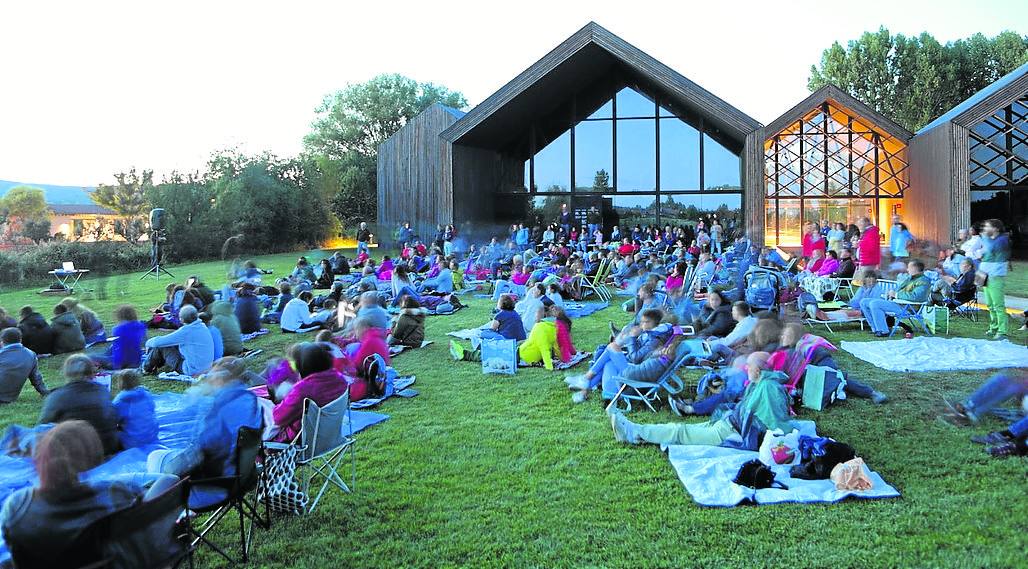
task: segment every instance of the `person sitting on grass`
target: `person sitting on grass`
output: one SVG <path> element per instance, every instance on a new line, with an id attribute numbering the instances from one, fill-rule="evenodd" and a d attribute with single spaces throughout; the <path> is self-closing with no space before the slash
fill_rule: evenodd
<path id="1" fill-rule="evenodd" d="M 739 402 L 735 404 L 731 411 L 719 418 L 702 423 L 638 424 L 629 421 L 618 409 L 611 409 L 611 423 L 615 439 L 619 442 L 629 444 L 707 445 L 716 446 L 733 437 L 742 437 L 745 447 L 756 451 L 761 437 L 767 430 L 780 429 L 784 432 L 791 432 L 794 427 L 788 413 L 788 397 L 783 385 L 787 378 L 783 373 L 766 369 L 769 353 L 758 352 L 748 356 L 747 371 L 750 382 Z"/>
<path id="2" fill-rule="evenodd" d="M 70 547 L 95 523 L 112 514 L 161 495 L 178 480 L 174 477 L 136 475 L 102 480 L 84 476 L 103 462 L 105 454 L 100 435 L 85 421 L 71 420 L 58 425 L 42 435 L 35 449 L 34 462 L 38 476 L 37 486 L 19 489 L 8 498 L 0 511 L 0 524 L 3 528 L 5 540 L 13 550 L 24 552 L 30 558 L 18 560 L 27 567 L 68 567 L 103 561 L 118 567 L 137 567 L 152 566 L 145 552 L 162 551 L 176 551 L 179 546 L 171 541 L 174 533 L 170 527 L 160 533 L 167 536 L 167 544 L 153 541 L 154 532 L 146 531 L 146 543 L 119 544 L 114 555 L 108 555 L 111 549 L 105 548 L 106 560 L 82 558 L 82 551 Z"/>
<path id="3" fill-rule="evenodd" d="M 236 358 L 224 358 L 203 379 L 203 387 L 210 392 L 213 399 L 209 410 L 198 426 L 195 438 L 184 448 L 177 450 L 160 450 L 149 453 L 146 469 L 150 472 L 172 474 L 180 477 L 191 476 L 198 478 L 229 476 L 235 474 L 235 449 L 239 430 L 243 427 L 261 430 L 263 426 L 263 411 L 256 397 L 241 380 L 236 366 L 231 364 Z"/>
<path id="4" fill-rule="evenodd" d="M 428 313 L 415 298 L 405 295 L 401 299 L 401 312 L 396 318 L 387 340 L 387 344 L 406 346 L 410 348 L 420 348 L 425 338 L 425 321 Z"/>
<path id="5" fill-rule="evenodd" d="M 22 345 L 22 335 L 20 329 L 13 327 L 9 327 L 0 331 L 0 405 L 15 402 L 19 396 L 26 381 L 30 382 L 33 387 L 42 397 L 46 397 L 50 393 L 38 369 L 38 361 L 35 353 Z"/>
<path id="6" fill-rule="evenodd" d="M 866 298 L 861 300 L 861 311 L 869 323 L 876 338 L 889 336 L 889 327 L 886 321 L 888 315 L 895 315 L 904 313 L 907 309 L 895 301 L 902 301 L 912 303 L 924 303 L 930 300 L 931 283 L 923 273 L 924 265 L 921 261 L 915 260 L 907 263 L 907 277 L 901 280 L 896 291 L 891 291 L 886 294 L 886 299 L 870 299 Z"/>
<path id="7" fill-rule="evenodd" d="M 0 307 L 0 330 L 8 328 L 17 327 L 18 323 L 16 319 L 9 315 L 4 307 Z"/>
<path id="8" fill-rule="evenodd" d="M 333 274 L 338 275 L 350 275 L 350 268 L 349 261 L 337 250 L 329 259 Z"/>
<path id="9" fill-rule="evenodd" d="M 547 312 L 547 317 L 537 322 L 525 342 L 520 345 L 518 352 L 521 360 L 529 364 L 542 363 L 547 370 L 554 370 L 553 359 L 555 353 L 561 362 L 568 363 L 576 352 L 573 345 L 571 335 L 571 322 L 562 308 L 558 306 L 551 306 Z"/>
<path id="10" fill-rule="evenodd" d="M 481 331 L 480 335 L 481 339 L 511 339 L 519 341 L 526 340 L 527 336 L 521 317 L 515 311 L 515 302 L 509 294 L 502 294 L 497 302 L 496 311 L 493 318 L 490 322 L 490 329 Z"/>
<path id="11" fill-rule="evenodd" d="M 70 297 L 62 299 L 61 304 L 65 306 L 70 312 L 74 313 L 80 324 L 86 345 L 102 342 L 106 340 L 105 327 L 94 312 L 83 305 L 81 305 L 77 299 Z"/>
<path id="12" fill-rule="evenodd" d="M 334 359 L 331 344 L 317 342 L 306 342 L 301 344 L 296 353 L 298 372 L 301 378 L 288 392 L 282 400 L 274 407 L 273 414 L 274 423 L 277 428 L 277 433 L 272 440 L 287 443 L 295 439 L 300 431 L 306 400 L 311 400 L 320 407 L 324 407 L 342 396 L 350 386 L 344 374 L 334 368 Z"/>
<path id="13" fill-rule="evenodd" d="M 79 320 L 64 304 L 57 304 L 53 310 L 55 316 L 51 321 L 51 327 L 54 332 L 53 354 L 60 354 L 80 351 L 85 348 L 85 338 L 82 332 Z"/>
<path id="14" fill-rule="evenodd" d="M 393 298 L 390 306 L 395 306 L 399 305 L 402 297 L 407 296 L 417 301 L 421 301 L 415 286 L 409 275 L 407 267 L 401 264 L 394 269 L 391 275 L 390 280 L 392 290 Z"/>
<path id="15" fill-rule="evenodd" d="M 116 324 L 112 330 L 112 336 L 108 350 L 104 355 L 94 356 L 92 358 L 96 364 L 109 369 L 117 370 L 129 368 L 138 368 L 142 365 L 143 348 L 147 333 L 145 324 L 139 320 L 136 310 L 133 305 L 123 304 L 116 308 L 114 314 Z"/>
<path id="16" fill-rule="evenodd" d="M 356 401 L 380 393 L 382 386 L 378 385 L 372 381 L 378 378 L 363 377 L 361 371 L 364 367 L 367 358 L 377 355 L 387 366 L 390 362 L 389 348 L 385 338 L 387 330 L 377 327 L 369 318 L 358 316 L 351 325 L 352 337 L 334 337 L 334 343 L 342 349 L 345 357 L 345 365 L 343 370 L 350 382 L 351 400 Z"/>
<path id="17" fill-rule="evenodd" d="M 186 279 L 185 284 L 186 289 L 192 291 L 193 294 L 202 301 L 205 306 L 212 304 L 215 300 L 214 292 L 196 275 L 191 275 Z"/>
<path id="18" fill-rule="evenodd" d="M 184 375 L 197 376 L 208 371 L 214 361 L 214 343 L 210 333 L 199 317 L 198 311 L 191 304 L 181 307 L 179 317 L 183 324 L 179 329 L 166 335 L 153 337 L 146 342 L 145 346 L 147 350 L 143 362 L 144 372 L 153 373 L 166 366 Z"/>
<path id="19" fill-rule="evenodd" d="M 378 292 L 374 291 L 363 292 L 360 298 L 357 316 L 366 318 L 375 327 L 384 330 L 388 330 L 391 317 L 387 310 L 381 306 L 381 298 Z"/>
<path id="20" fill-rule="evenodd" d="M 620 375 L 629 365 L 642 363 L 652 353 L 663 345 L 672 334 L 672 326 L 660 324 L 665 316 L 662 310 L 649 308 L 640 313 L 639 325 L 631 326 L 626 334 L 619 334 L 617 338 L 608 344 L 594 361 L 586 373 L 568 376 L 565 381 L 574 393 L 571 400 L 576 403 L 584 402 L 595 387 L 601 386 L 603 400 L 608 401 L 614 397 L 620 387 L 614 378 Z"/>
<path id="21" fill-rule="evenodd" d="M 522 255 L 515 255 L 513 259 L 513 265 L 509 279 L 497 279 L 494 283 L 493 300 L 498 301 L 501 295 L 507 293 L 513 293 L 520 297 L 525 297 L 525 286 L 528 282 L 531 276 L 531 271 L 527 270 L 522 259 Z"/>
<path id="22" fill-rule="evenodd" d="M 22 342 L 24 346 L 37 354 L 53 354 L 54 344 L 54 331 L 44 317 L 30 306 L 23 306 L 20 310 L 18 327 L 22 333 Z"/>
<path id="23" fill-rule="evenodd" d="M 127 369 L 116 372 L 113 379 L 117 382 L 119 392 L 112 402 L 118 416 L 118 432 L 122 447 L 126 449 L 141 447 L 157 443 L 159 427 L 157 422 L 154 399 L 145 386 L 141 386 L 141 376 L 136 369 Z"/>
<path id="24" fill-rule="evenodd" d="M 526 334 L 530 334 L 532 329 L 540 317 L 540 312 L 545 308 L 542 299 L 545 295 L 545 288 L 541 283 L 537 283 L 527 288 L 525 297 L 515 304 L 515 310 L 521 318 Z"/>
<path id="25" fill-rule="evenodd" d="M 311 291 L 303 291 L 286 305 L 281 318 L 281 330 L 285 333 L 304 333 L 324 328 L 324 317 L 311 314 L 310 303 L 313 299 Z"/>
<path id="26" fill-rule="evenodd" d="M 425 279 L 418 287 L 418 292 L 433 292 L 441 294 L 449 294 L 454 292 L 454 288 L 453 275 L 451 270 L 444 260 L 439 260 L 440 266 L 438 273 Z"/>
<path id="27" fill-rule="evenodd" d="M 1021 400 L 1024 412 L 1028 414 L 1028 370 L 1022 368 L 1002 371 L 993 375 L 963 402 L 957 404 L 944 398 L 945 410 L 939 417 L 941 421 L 960 427 L 977 424 L 982 416 L 1009 400 Z M 985 452 L 996 457 L 1028 455 L 1028 417 L 1022 416 L 1006 429 L 989 433 L 985 435 L 972 437 L 973 442 L 988 445 Z"/>
<path id="28" fill-rule="evenodd" d="M 233 310 L 239 324 L 241 334 L 251 334 L 257 332 L 261 329 L 261 308 L 259 300 L 256 293 L 256 287 L 249 283 L 245 283 L 239 289 L 234 301 Z"/>
<path id="29" fill-rule="evenodd" d="M 199 318 L 203 323 L 211 337 L 213 346 L 213 361 L 216 361 L 224 357 L 224 342 L 220 331 L 218 328 L 211 325 L 212 315 L 208 312 L 199 312 Z"/>
<path id="30" fill-rule="evenodd" d="M 317 280 L 313 269 L 306 257 L 301 256 L 298 260 L 289 278 L 294 285 L 305 283 L 310 286 Z"/>
<path id="31" fill-rule="evenodd" d="M 211 311 L 212 317 L 209 324 L 220 332 L 223 348 L 223 355 L 233 356 L 242 352 L 244 348 L 241 336 L 241 328 L 239 320 L 234 313 L 233 306 L 228 302 L 219 300 L 211 305 Z"/>
<path id="32" fill-rule="evenodd" d="M 66 384 L 54 390 L 44 401 L 39 418 L 39 424 L 56 423 L 72 420 L 83 420 L 90 424 L 97 432 L 102 442 L 105 454 L 111 455 L 121 449 L 117 433 L 118 415 L 111 402 L 109 389 L 93 381 L 97 370 L 88 356 L 77 354 L 67 357 L 63 365 L 63 374 L 67 380 Z"/>

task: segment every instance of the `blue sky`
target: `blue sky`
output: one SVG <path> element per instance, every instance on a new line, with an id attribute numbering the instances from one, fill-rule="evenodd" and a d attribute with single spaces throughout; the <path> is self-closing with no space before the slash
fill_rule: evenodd
<path id="1" fill-rule="evenodd" d="M 416 2 L 349 3 L 345 2 L 9 2 L 0 6 L 4 48 L 0 60 L 0 179 L 91 186 L 128 167 L 153 168 L 159 173 L 201 168 L 212 150 L 236 146 L 246 151 L 268 150 L 284 156 L 296 153 L 324 94 L 383 72 L 396 72 L 464 91 L 472 105 L 479 102 L 592 19 L 765 124 L 804 97 L 809 67 L 834 40 L 843 42 L 882 25 L 907 35 L 928 31 L 943 42 L 981 32 L 991 36 L 1005 29 L 1028 32 L 1028 4 L 1022 1 L 865 1 L 857 3 L 798 1 L 755 2 L 451 2 L 444 5 Z"/>

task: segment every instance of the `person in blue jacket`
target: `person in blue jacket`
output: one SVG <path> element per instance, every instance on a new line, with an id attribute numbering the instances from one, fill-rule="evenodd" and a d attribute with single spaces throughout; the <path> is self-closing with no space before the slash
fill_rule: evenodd
<path id="1" fill-rule="evenodd" d="M 158 443 L 158 428 L 154 400 L 147 388 L 141 385 L 141 374 L 136 370 L 122 370 L 115 373 L 115 378 L 121 390 L 112 402 L 118 415 L 118 432 L 123 448 L 135 448 Z"/>

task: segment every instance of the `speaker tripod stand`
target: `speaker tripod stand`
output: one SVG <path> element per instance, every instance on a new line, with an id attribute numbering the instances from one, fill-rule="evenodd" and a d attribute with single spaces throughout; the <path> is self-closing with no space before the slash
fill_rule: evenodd
<path id="1" fill-rule="evenodd" d="M 162 273 L 173 279 L 175 278 L 173 274 L 168 271 L 161 263 L 163 255 L 160 243 L 164 241 L 165 238 L 160 231 L 154 231 L 151 237 L 152 246 L 151 259 L 151 268 L 141 276 L 139 280 L 144 280 L 152 274 L 156 280 L 159 280 Z"/>

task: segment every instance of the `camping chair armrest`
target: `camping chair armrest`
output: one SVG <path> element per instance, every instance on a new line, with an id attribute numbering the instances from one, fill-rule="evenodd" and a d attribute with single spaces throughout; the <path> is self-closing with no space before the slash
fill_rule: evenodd
<path id="1" fill-rule="evenodd" d="M 264 445 L 265 449 L 269 450 L 280 451 L 285 450 L 293 445 L 288 443 L 276 442 L 265 442 Z"/>
<path id="2" fill-rule="evenodd" d="M 922 307 L 928 304 L 928 301 L 909 301 L 898 299 L 893 299 L 896 304 L 907 306 L 915 306 Z"/>
<path id="3" fill-rule="evenodd" d="M 696 334 L 695 327 L 691 325 L 687 325 L 679 327 L 682 329 L 684 335 L 694 335 Z"/>

